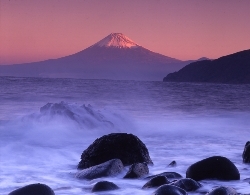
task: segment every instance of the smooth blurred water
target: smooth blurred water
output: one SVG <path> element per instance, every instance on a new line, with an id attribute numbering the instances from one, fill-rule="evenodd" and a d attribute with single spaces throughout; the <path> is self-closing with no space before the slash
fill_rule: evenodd
<path id="1" fill-rule="evenodd" d="M 113 132 L 124 132 L 136 134 L 146 145 L 155 166 L 149 166 L 150 174 L 168 171 L 174 171 L 179 173 L 184 177 L 188 166 L 197 161 L 215 155 L 222 155 L 234 162 L 241 174 L 241 180 L 227 182 L 206 180 L 201 182 L 204 186 L 201 191 L 210 191 L 213 187 L 221 185 L 234 187 L 239 193 L 248 194 L 250 190 L 249 184 L 245 179 L 250 177 L 250 165 L 242 163 L 242 154 L 245 143 L 250 137 L 250 85 L 203 84 L 125 81 L 64 79 L 30 78 L 0 77 L 0 194 L 6 194 L 19 187 L 33 183 L 44 183 L 52 187 L 57 194 L 73 195 L 78 193 L 91 194 L 91 188 L 96 182 L 104 179 L 102 178 L 90 181 L 79 180 L 74 177 L 81 153 L 98 137 Z M 141 187 L 147 182 L 143 179 L 135 180 L 124 180 L 122 174 L 114 178 L 106 178 L 104 180 L 112 181 L 118 185 L 121 189 L 108 194 L 151 194 L 153 190 L 142 190 Z M 44 114 L 40 113 L 40 108 L 48 103 L 59 103 L 63 101 L 69 110 L 81 118 L 87 119 L 92 125 L 77 121 L 67 116 Z M 111 122 L 114 126 L 109 126 L 93 117 L 93 113 L 99 114 L 107 121 Z M 86 107 L 90 103 L 91 114 L 82 109 L 83 103 Z M 177 163 L 177 167 L 171 168 L 167 166 L 174 159 Z"/>

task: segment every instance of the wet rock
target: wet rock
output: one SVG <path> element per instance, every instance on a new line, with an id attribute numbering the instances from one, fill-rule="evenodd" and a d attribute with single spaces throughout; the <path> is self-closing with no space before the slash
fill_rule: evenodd
<path id="1" fill-rule="evenodd" d="M 18 189 L 13 191 L 10 193 L 8 194 L 11 195 L 55 195 L 54 191 L 48 186 L 44 184 L 36 183 L 38 184 L 31 184 Z"/>
<path id="2" fill-rule="evenodd" d="M 242 156 L 244 164 L 245 163 L 250 163 L 250 141 L 247 141 L 245 145 L 244 150 Z"/>
<path id="3" fill-rule="evenodd" d="M 71 105 L 63 101 L 59 103 L 48 103 L 42 107 L 40 109 L 40 113 L 37 117 L 39 118 L 44 116 L 53 117 L 59 116 L 67 118 L 74 121 L 79 125 L 82 127 L 88 128 L 89 129 L 93 128 L 100 127 L 100 125 L 104 127 L 109 127 L 111 128 L 115 125 L 106 119 L 104 115 L 103 115 L 98 111 L 94 109 L 91 105 L 83 105 L 81 106 Z"/>
<path id="4" fill-rule="evenodd" d="M 182 178 L 184 179 L 180 179 L 173 183 L 172 185 L 179 187 L 185 190 L 186 191 L 194 191 L 201 187 L 202 185 L 198 182 L 192 179 L 188 178 Z"/>
<path id="5" fill-rule="evenodd" d="M 93 186 L 92 191 L 93 192 L 107 191 L 119 189 L 119 187 L 115 184 L 112 182 L 105 181 L 101 181 L 99 182 L 98 182 Z"/>
<path id="6" fill-rule="evenodd" d="M 148 174 L 149 172 L 149 171 L 148 167 L 146 163 L 136 163 L 132 165 L 129 169 L 129 170 L 124 177 L 125 178 L 139 178 L 144 176 Z"/>
<path id="7" fill-rule="evenodd" d="M 166 178 L 168 177 L 162 176 L 157 176 L 155 177 L 154 177 L 147 182 L 142 188 L 142 189 L 151 188 L 158 187 L 165 184 L 169 184 L 171 182 Z"/>
<path id="8" fill-rule="evenodd" d="M 113 159 L 103 163 L 80 171 L 76 174 L 76 178 L 81 179 L 93 179 L 103 177 L 114 176 L 122 172 L 124 167 L 120 159 Z"/>
<path id="9" fill-rule="evenodd" d="M 159 174 L 146 177 L 148 179 L 150 179 L 157 176 L 164 176 L 168 178 L 169 179 L 178 179 L 183 177 L 179 174 L 175 172 L 164 172 Z"/>
<path id="10" fill-rule="evenodd" d="M 163 185 L 158 188 L 157 189 L 153 194 L 154 195 L 187 195 L 187 192 L 184 190 L 178 187 L 166 184 L 164 185 Z"/>
<path id="11" fill-rule="evenodd" d="M 191 178 L 198 181 L 200 180 L 207 179 L 229 180 L 238 180 L 240 179 L 240 175 L 238 170 L 234 164 L 228 159 L 224 157 L 218 156 L 215 156 L 207 158 L 195 163 L 188 168 L 186 172 L 186 176 L 187 178 Z"/>
<path id="12" fill-rule="evenodd" d="M 74 112 L 70 109 L 66 103 L 62 101 L 63 102 L 57 103 L 47 103 L 47 104 L 40 108 L 40 112 L 43 114 L 50 114 L 52 116 L 59 115 L 66 116 L 74 120 L 75 120 L 75 116 Z"/>
<path id="13" fill-rule="evenodd" d="M 152 164 L 152 161 L 149 155 L 148 150 L 143 142 L 139 138 L 134 135 L 125 133 L 114 133 L 107 135 L 103 136 L 97 139 L 83 152 L 81 156 L 81 160 L 78 165 L 78 169 L 83 169 L 91 167 L 102 163 L 112 159 L 117 158 L 121 160 L 125 166 L 134 164 L 135 163 L 142 163 L 144 162 L 148 164 Z"/>
<path id="14" fill-rule="evenodd" d="M 234 189 L 230 187 L 225 187 L 221 186 L 219 187 L 218 187 L 212 190 L 211 192 L 207 193 L 207 195 L 237 195 L 237 193 Z"/>
<path id="15" fill-rule="evenodd" d="M 242 180 L 249 183 L 250 182 L 250 178 L 246 178 L 244 179 Z"/>
<path id="16" fill-rule="evenodd" d="M 172 161 L 168 166 L 169 167 L 176 167 L 177 165 L 176 161 Z"/>

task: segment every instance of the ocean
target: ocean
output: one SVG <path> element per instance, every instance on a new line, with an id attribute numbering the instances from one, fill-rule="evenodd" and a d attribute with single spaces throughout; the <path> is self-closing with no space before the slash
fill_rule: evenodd
<path id="1" fill-rule="evenodd" d="M 34 183 L 43 183 L 49 186 L 54 190 L 56 195 L 67 195 L 92 194 L 91 189 L 96 182 L 104 180 L 113 182 L 119 186 L 119 190 L 98 194 L 120 194 L 124 195 L 137 194 L 152 194 L 155 189 L 144 190 L 140 189 L 148 181 L 144 179 L 122 179 L 126 172 L 115 177 L 105 178 L 100 178 L 89 181 L 75 178 L 81 154 L 95 139 L 107 134 L 117 132 L 131 133 L 137 136 L 147 147 L 154 165 L 149 167 L 150 175 L 167 171 L 176 172 L 185 177 L 186 170 L 191 164 L 208 157 L 218 155 L 226 157 L 234 163 L 240 172 L 240 181 L 230 181 L 204 180 L 200 182 L 204 187 L 190 194 L 203 194 L 218 186 L 229 186 L 235 188 L 238 193 L 245 194 L 250 194 L 250 165 L 242 163 L 242 154 L 245 144 L 250 138 L 250 85 L 209 84 L 203 83 L 169 83 L 161 82 L 102 80 L 33 78 L 0 77 L 0 195 L 5 195 L 17 188 Z M 77 117 L 73 118 L 66 114 L 45 112 L 39 109 L 48 103 L 55 103 L 66 108 Z M 167 165 L 175 159 L 177 166 L 172 168 Z"/>

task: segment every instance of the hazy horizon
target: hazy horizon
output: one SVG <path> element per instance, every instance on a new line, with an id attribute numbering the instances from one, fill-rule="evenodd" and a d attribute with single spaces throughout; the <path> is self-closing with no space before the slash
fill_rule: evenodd
<path id="1" fill-rule="evenodd" d="M 124 34 L 140 45 L 152 51 L 174 58 L 181 60 L 193 60 L 202 57 L 207 57 L 213 59 L 250 48 L 250 42 L 249 40 L 250 28 L 249 22 L 250 14 L 249 10 L 250 6 L 250 1 L 235 1 L 219 2 L 214 0 L 210 1 L 200 1 L 196 0 L 188 1 L 135 1 L 119 1 L 109 0 L 104 2 L 100 1 L 33 1 L 26 0 L 22 1 L 0 1 L 0 25 L 1 29 L 0 40 L 0 64 L 2 65 L 23 63 L 41 61 L 49 59 L 55 59 L 81 51 L 94 44 L 113 32 L 119 32 Z"/>

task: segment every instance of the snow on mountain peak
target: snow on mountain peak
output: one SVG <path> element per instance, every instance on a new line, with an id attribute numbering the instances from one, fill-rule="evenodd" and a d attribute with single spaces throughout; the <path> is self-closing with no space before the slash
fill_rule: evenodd
<path id="1" fill-rule="evenodd" d="M 134 48 L 140 46 L 133 41 L 124 35 L 125 34 L 119 33 L 112 33 L 106 37 L 95 44 L 93 46 L 105 47 L 109 47 L 126 48 Z"/>

